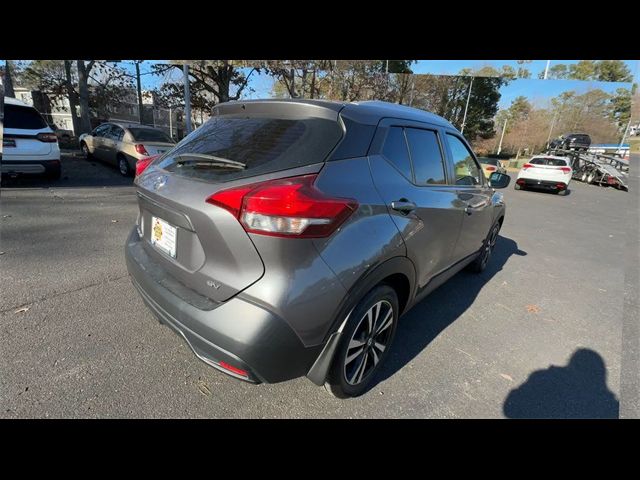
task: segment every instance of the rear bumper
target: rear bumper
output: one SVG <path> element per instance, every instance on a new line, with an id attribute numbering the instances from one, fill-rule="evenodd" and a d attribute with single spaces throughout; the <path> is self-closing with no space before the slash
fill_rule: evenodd
<path id="1" fill-rule="evenodd" d="M 529 178 L 517 178 L 516 183 L 522 186 L 533 188 L 537 188 L 551 190 L 563 190 L 567 188 L 569 183 L 562 180 L 555 181 L 549 180 L 541 180 Z"/>
<path id="2" fill-rule="evenodd" d="M 323 346 L 306 348 L 286 322 L 264 308 L 249 302 L 237 296 L 223 303 L 214 303 L 163 274 L 163 270 L 146 253 L 135 227 L 127 241 L 125 252 L 127 267 L 133 283 L 150 309 L 161 322 L 169 326 L 183 338 L 198 357 L 211 366 L 239 379 L 255 383 L 263 382 L 272 383 L 303 376 L 308 372 Z M 221 367 L 219 362 L 224 362 L 248 372 L 248 377 L 235 374 Z"/>
<path id="3" fill-rule="evenodd" d="M 22 160 L 4 159 L 4 157 L 0 163 L 0 167 L 2 174 L 10 175 L 15 174 L 44 174 L 46 175 L 53 174 L 61 168 L 61 163 L 59 159 L 37 160 Z"/>

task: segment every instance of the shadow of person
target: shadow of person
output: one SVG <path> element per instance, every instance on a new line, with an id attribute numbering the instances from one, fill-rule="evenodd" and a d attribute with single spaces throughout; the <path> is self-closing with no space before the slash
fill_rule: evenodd
<path id="1" fill-rule="evenodd" d="M 374 388 L 379 382 L 393 375 L 407 364 L 422 351 L 426 346 L 459 317 L 472 305 L 481 289 L 500 271 L 512 255 L 524 256 L 528 254 L 519 249 L 516 242 L 506 237 L 499 235 L 490 260 L 485 271 L 480 274 L 470 273 L 464 270 L 457 274 L 418 303 L 411 310 L 401 317 L 389 356 L 375 376 L 368 389 Z"/>
<path id="2" fill-rule="evenodd" d="M 566 367 L 551 366 L 545 370 L 539 370 L 532 373 L 524 384 L 510 392 L 503 405 L 504 414 L 509 418 L 529 418 L 533 419 L 546 418 L 618 418 L 619 402 L 606 385 L 606 368 L 602 357 L 595 351 L 583 348 L 575 351 Z"/>

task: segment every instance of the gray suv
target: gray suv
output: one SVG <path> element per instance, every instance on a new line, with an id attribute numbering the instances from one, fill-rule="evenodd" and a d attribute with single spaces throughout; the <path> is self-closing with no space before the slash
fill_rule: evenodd
<path id="1" fill-rule="evenodd" d="M 510 176 L 494 172 L 488 180 L 463 136 L 447 121 L 428 112 L 385 102 L 346 103 L 310 100 L 259 100 L 218 104 L 211 119 L 168 152 L 138 166 L 136 181 L 140 213 L 126 245 L 126 262 L 134 285 L 157 318 L 180 334 L 200 359 L 225 373 L 249 382 L 278 382 L 304 375 L 340 398 L 363 394 L 390 351 L 399 316 L 465 266 L 479 273 L 486 267 L 506 212 L 501 194 L 494 189 L 507 187 Z"/>

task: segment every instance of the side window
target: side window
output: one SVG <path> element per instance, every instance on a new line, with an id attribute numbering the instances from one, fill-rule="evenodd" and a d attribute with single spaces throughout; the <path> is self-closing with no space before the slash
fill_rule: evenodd
<path id="1" fill-rule="evenodd" d="M 412 177 L 411 166 L 406 142 L 402 127 L 389 127 L 382 153 L 385 158 L 390 162 L 411 182 Z"/>
<path id="2" fill-rule="evenodd" d="M 118 141 L 122 140 L 123 134 L 124 136 L 124 131 L 121 127 L 117 126 L 112 126 L 111 130 L 107 133 L 107 137 L 113 140 Z"/>
<path id="3" fill-rule="evenodd" d="M 97 127 L 94 131 L 93 136 L 100 137 L 104 137 L 108 132 L 111 126 L 112 125 L 106 124 Z"/>
<path id="4" fill-rule="evenodd" d="M 464 143 L 457 137 L 447 133 L 448 142 L 452 155 L 455 173 L 455 181 L 456 185 L 478 185 L 482 184 L 482 174 L 480 169 L 474 159 L 471 153 Z"/>
<path id="5" fill-rule="evenodd" d="M 408 143 L 415 176 L 415 183 L 419 185 L 441 184 L 445 184 L 446 180 L 442 154 L 436 132 L 431 130 L 427 130 L 408 128 L 405 131 Z"/>

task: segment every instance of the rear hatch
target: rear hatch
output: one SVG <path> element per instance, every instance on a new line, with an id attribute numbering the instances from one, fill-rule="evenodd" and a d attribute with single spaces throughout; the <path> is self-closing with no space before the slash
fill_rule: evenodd
<path id="1" fill-rule="evenodd" d="M 555 158 L 546 158 L 540 157 L 538 158 L 534 158 L 527 162 L 523 167 L 526 177 L 541 180 L 556 181 L 564 176 L 565 177 L 570 176 L 571 169 L 568 165 L 566 160 Z"/>
<path id="2" fill-rule="evenodd" d="M 50 154 L 53 148 L 54 142 L 45 142 L 38 140 L 37 135 L 40 133 L 53 133 L 52 129 L 48 126 L 42 117 L 35 108 L 31 107 L 11 104 L 7 103 L 4 107 L 3 157 L 3 161 L 22 160 L 33 160 L 40 156 L 44 156 Z"/>
<path id="3" fill-rule="evenodd" d="M 262 101 L 224 104 L 217 106 L 211 119 L 154 162 L 136 179 L 140 212 L 138 220 L 145 250 L 159 266 L 186 286 L 215 301 L 225 301 L 258 280 L 264 273 L 263 262 L 251 239 L 235 216 L 226 209 L 205 201 L 218 191 L 260 181 L 318 172 L 329 154 L 342 138 L 343 128 L 338 119 L 338 110 L 300 102 Z M 152 231 L 159 228 L 169 234 L 167 244 L 159 244 Z"/>

